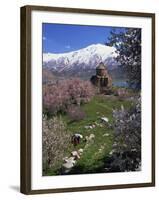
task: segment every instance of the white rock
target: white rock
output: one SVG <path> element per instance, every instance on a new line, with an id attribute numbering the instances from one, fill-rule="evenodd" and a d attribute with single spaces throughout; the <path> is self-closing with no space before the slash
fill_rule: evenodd
<path id="1" fill-rule="evenodd" d="M 100 148 L 99 147 L 99 152 L 103 151 L 104 147 L 102 144 Z"/>
<path id="2" fill-rule="evenodd" d="M 109 121 L 110 120 L 106 117 L 101 117 L 101 120 L 104 122 L 108 123 Z"/>
<path id="3" fill-rule="evenodd" d="M 116 147 L 117 145 L 117 143 L 115 141 L 114 144 L 111 146 Z"/>
<path id="4" fill-rule="evenodd" d="M 75 165 L 71 162 L 66 162 L 68 163 L 64 163 L 62 166 L 66 169 L 69 169 L 73 167 Z"/>
<path id="5" fill-rule="evenodd" d="M 78 154 L 78 152 L 76 151 L 72 151 L 71 154 L 73 156 L 77 156 Z"/>
<path id="6" fill-rule="evenodd" d="M 73 151 L 72 153 L 71 151 L 71 155 L 76 159 L 79 159 L 80 157 L 80 156 L 77 151 Z"/>
<path id="7" fill-rule="evenodd" d="M 109 152 L 109 155 L 111 155 L 116 151 L 113 150 Z"/>
<path id="8" fill-rule="evenodd" d="M 78 150 L 79 154 L 81 155 L 83 153 L 83 149 L 82 148 Z"/>
<path id="9" fill-rule="evenodd" d="M 66 158 L 63 158 L 63 160 L 65 163 L 68 162 L 68 157 L 64 157 Z"/>
<path id="10" fill-rule="evenodd" d="M 78 133 L 75 133 L 74 136 L 76 137 L 80 137 L 82 140 L 83 137 L 84 136 Z"/>
<path id="11" fill-rule="evenodd" d="M 135 149 L 131 149 L 132 152 L 136 152 L 138 150 L 134 148 Z"/>
<path id="12" fill-rule="evenodd" d="M 89 140 L 89 136 L 85 136 L 85 140 L 88 141 Z"/>
<path id="13" fill-rule="evenodd" d="M 106 137 L 104 136 L 109 136 L 109 134 L 107 133 L 102 136 Z"/>
<path id="14" fill-rule="evenodd" d="M 68 162 L 72 162 L 74 165 L 76 162 L 76 161 L 74 157 L 69 157 L 67 161 Z"/>
<path id="15" fill-rule="evenodd" d="M 95 122 L 95 125 L 97 126 L 101 125 L 99 123 Z"/>
<path id="16" fill-rule="evenodd" d="M 94 134 L 90 134 L 89 139 L 90 140 L 94 139 L 95 137 L 95 135 Z"/>
<path id="17" fill-rule="evenodd" d="M 64 161 L 66 161 L 62 166 L 64 170 L 65 173 L 68 173 L 75 164 L 76 162 L 76 160 L 74 160 L 74 157 L 69 157 L 69 158 Z"/>

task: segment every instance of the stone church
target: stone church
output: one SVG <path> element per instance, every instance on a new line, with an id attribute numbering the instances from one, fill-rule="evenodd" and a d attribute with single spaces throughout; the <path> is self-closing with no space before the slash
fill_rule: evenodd
<path id="1" fill-rule="evenodd" d="M 106 67 L 102 62 L 97 66 L 96 71 L 96 75 L 93 75 L 90 80 L 91 81 L 93 85 L 97 86 L 99 88 L 99 92 L 104 93 L 109 93 L 110 90 L 112 86 L 112 79 L 110 75 L 109 75 Z"/>

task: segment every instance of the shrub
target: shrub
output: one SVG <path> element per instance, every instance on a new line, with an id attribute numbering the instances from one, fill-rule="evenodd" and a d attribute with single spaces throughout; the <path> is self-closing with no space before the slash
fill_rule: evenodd
<path id="1" fill-rule="evenodd" d="M 80 104 L 89 102 L 90 100 L 94 95 L 94 88 L 92 84 L 91 85 L 90 81 L 84 81 L 80 79 L 76 78 L 77 79 L 72 79 L 71 81 L 67 81 L 68 87 L 68 91 L 72 100 L 72 103 L 74 103 L 78 105 L 80 105 Z"/>
<path id="2" fill-rule="evenodd" d="M 85 118 L 86 116 L 85 112 L 82 110 L 81 110 L 79 106 L 70 106 L 67 111 L 67 113 L 69 117 L 72 121 L 79 121 Z"/>
<path id="3" fill-rule="evenodd" d="M 89 81 L 84 81 L 78 78 L 73 78 L 75 79 L 67 80 L 62 80 L 58 82 L 55 84 L 49 85 L 45 85 L 43 88 L 43 100 L 44 110 L 45 112 L 49 112 L 53 114 L 57 114 L 57 112 L 66 112 L 67 108 L 72 104 L 81 105 L 81 104 L 89 102 L 90 100 L 94 95 L 94 89 L 92 85 Z"/>
<path id="4" fill-rule="evenodd" d="M 113 170 L 120 171 L 134 171 L 140 168 L 141 162 L 141 104 L 140 99 L 139 97 L 136 101 L 135 105 L 130 109 L 129 110 L 125 110 L 123 106 L 120 110 L 115 110 L 113 111 L 114 123 L 114 128 L 115 140 L 113 152 L 110 160 L 111 160 L 109 167 L 113 172 Z"/>
<path id="5" fill-rule="evenodd" d="M 55 117 L 51 119 L 47 119 L 47 118 L 45 115 L 43 118 L 43 130 L 42 145 L 43 165 L 43 170 L 44 176 L 49 168 L 60 167 L 60 164 L 62 160 L 66 155 L 66 152 L 69 147 L 71 139 L 70 136 L 69 132 L 66 129 L 66 127 L 63 121 L 59 118 Z"/>
<path id="6" fill-rule="evenodd" d="M 118 149 L 120 146 L 120 150 L 124 150 L 123 151 L 127 150 L 131 151 L 131 150 L 135 149 L 138 151 L 142 150 L 141 149 L 141 105 L 140 98 L 138 98 L 134 106 L 128 110 L 125 110 L 123 106 L 120 110 L 114 110 L 113 112 L 114 122 L 115 138 L 117 143 L 118 141 Z M 120 140 L 120 144 L 119 142 Z"/>
<path id="7" fill-rule="evenodd" d="M 64 83 L 63 86 L 61 84 L 55 83 L 57 84 L 45 85 L 43 88 L 43 100 L 44 112 L 48 113 L 57 114 L 57 112 L 65 112 L 67 108 L 67 107 L 70 103 L 70 100 L 67 89 Z"/>

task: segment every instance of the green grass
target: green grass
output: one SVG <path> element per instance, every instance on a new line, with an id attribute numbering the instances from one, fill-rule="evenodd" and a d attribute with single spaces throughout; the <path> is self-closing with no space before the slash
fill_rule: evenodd
<path id="1" fill-rule="evenodd" d="M 66 115 L 61 117 L 63 118 L 63 119 L 67 125 L 67 127 L 71 134 L 73 134 L 77 132 L 83 135 L 84 137 L 93 134 L 95 135 L 95 139 L 86 147 L 86 142 L 82 141 L 80 144 L 75 147 L 74 148 L 72 144 L 72 148 L 68 149 L 68 154 L 69 156 L 72 150 L 77 150 L 83 147 L 84 151 L 84 152 L 81 157 L 77 162 L 70 172 L 70 174 L 94 173 L 97 173 L 96 169 L 97 169 L 103 165 L 102 158 L 105 158 L 103 157 L 109 154 L 109 153 L 112 149 L 113 139 L 114 141 L 113 133 L 113 129 L 112 129 L 107 125 L 103 125 L 103 127 L 97 126 L 95 128 L 91 129 L 86 129 L 85 126 L 91 125 L 95 123 L 95 122 L 100 123 L 100 118 L 102 117 L 106 117 L 109 119 L 109 123 L 113 123 L 113 119 L 112 112 L 113 109 L 119 109 L 122 104 L 125 108 L 129 108 L 131 106 L 131 102 L 127 100 L 120 100 L 116 97 L 109 97 L 103 96 L 99 95 L 101 96 L 96 96 L 88 103 L 80 107 L 85 111 L 86 115 L 86 118 L 78 122 L 71 122 L 70 124 L 70 120 Z M 47 174 L 48 175 L 53 175 L 58 174 L 58 170 L 56 169 L 50 169 Z M 109 136 L 102 136 L 107 133 L 109 134 Z"/>

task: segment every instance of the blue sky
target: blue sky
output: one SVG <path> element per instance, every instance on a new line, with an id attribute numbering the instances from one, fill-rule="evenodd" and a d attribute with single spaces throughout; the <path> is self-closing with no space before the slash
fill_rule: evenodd
<path id="1" fill-rule="evenodd" d="M 105 44 L 105 43 L 110 35 L 110 31 L 111 31 L 113 27 L 93 26 L 75 25 L 61 24 L 43 23 L 42 27 L 43 53 L 61 53 L 68 52 L 80 49 L 88 46 L 92 44 L 96 44 L 98 43 Z"/>

